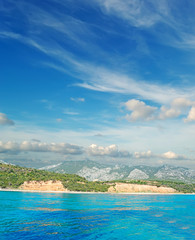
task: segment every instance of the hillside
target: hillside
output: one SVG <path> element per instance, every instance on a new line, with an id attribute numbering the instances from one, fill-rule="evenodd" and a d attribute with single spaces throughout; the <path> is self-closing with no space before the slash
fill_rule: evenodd
<path id="1" fill-rule="evenodd" d="M 157 192 L 164 193 L 175 192 L 179 192 L 190 193 L 195 192 L 195 184 L 190 184 L 179 182 L 161 180 L 118 180 L 99 182 L 91 182 L 80 176 L 73 174 L 66 174 L 51 172 L 43 170 L 39 170 L 35 169 L 16 166 L 8 164 L 4 164 L 0 163 L 0 188 L 17 189 L 19 188 L 28 190 L 38 189 L 42 190 L 43 188 L 49 190 L 71 191 L 90 192 L 125 192 L 127 189 L 127 192 Z M 165 189 L 170 188 L 172 189 Z"/>
<path id="2" fill-rule="evenodd" d="M 106 184 L 98 182 L 90 182 L 88 181 L 84 178 L 74 174 L 63 174 L 51 172 L 43 170 L 39 170 L 35 169 L 22 167 L 6 164 L 4 164 L 0 163 L 0 188 L 5 188 L 16 189 L 20 187 L 24 182 L 33 181 L 51 181 L 49 180 L 57 181 L 61 181 L 64 187 L 65 188 L 71 191 L 80 191 L 87 192 L 85 191 L 94 192 L 103 192 L 107 191 L 108 187 Z"/>

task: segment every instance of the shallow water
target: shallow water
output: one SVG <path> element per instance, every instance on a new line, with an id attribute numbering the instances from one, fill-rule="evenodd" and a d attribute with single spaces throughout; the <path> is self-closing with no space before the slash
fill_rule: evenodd
<path id="1" fill-rule="evenodd" d="M 177 239 L 195 239 L 195 195 L 133 195 L 87 194 L 51 193 L 10 192 L 2 192 L 0 194 L 0 239 L 5 240 L 40 239 L 54 240 L 63 239 L 99 239 L 103 240 L 108 239 L 127 239 L 140 240 L 144 239 L 159 240 L 164 239 L 168 240 Z"/>

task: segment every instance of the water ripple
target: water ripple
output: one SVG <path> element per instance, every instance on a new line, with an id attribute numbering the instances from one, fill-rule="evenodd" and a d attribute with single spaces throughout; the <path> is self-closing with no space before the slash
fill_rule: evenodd
<path id="1" fill-rule="evenodd" d="M 195 214 L 193 206 L 195 201 L 195 196 L 191 195 L 160 195 L 156 196 L 142 195 L 133 195 L 83 194 L 70 194 L 32 193 L 10 192 L 0 192 L 0 239 L 3 240 L 37 240 L 69 239 L 72 240 L 85 239 L 87 240 L 92 239 L 109 240 L 126 238 L 127 239 L 144 240 L 142 239 L 157 240 L 166 239 L 170 240 L 177 239 L 190 240 L 194 239 L 195 227 L 194 228 Z"/>

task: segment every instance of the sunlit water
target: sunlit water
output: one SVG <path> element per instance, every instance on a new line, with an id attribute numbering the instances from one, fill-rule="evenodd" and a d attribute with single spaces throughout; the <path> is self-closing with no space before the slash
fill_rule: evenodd
<path id="1" fill-rule="evenodd" d="M 127 195 L 93 194 L 42 193 L 13 192 L 0 192 L 0 240 L 44 239 L 51 240 L 66 239 L 76 240 L 83 239 L 110 239 L 122 239 L 126 240 L 131 239 L 135 240 L 142 239 L 164 239 L 168 240 L 177 239 L 195 239 L 195 212 L 194 208 L 195 202 L 195 195 Z"/>

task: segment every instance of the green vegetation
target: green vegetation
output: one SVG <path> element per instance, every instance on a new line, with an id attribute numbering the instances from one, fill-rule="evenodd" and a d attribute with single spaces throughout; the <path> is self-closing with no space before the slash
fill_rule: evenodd
<path id="1" fill-rule="evenodd" d="M 86 179 L 75 174 L 65 174 L 50 172 L 47 171 L 28 168 L 16 166 L 12 165 L 0 164 L 0 187 L 3 188 L 8 188 L 15 189 L 17 188 L 26 181 L 40 181 L 57 180 L 61 181 L 65 188 L 66 188 L 71 191 L 80 191 L 87 192 L 85 191 L 94 192 L 106 192 L 109 186 L 103 183 L 97 182 L 90 182 L 86 180 Z"/>
<path id="2" fill-rule="evenodd" d="M 115 185 L 116 182 L 136 184 L 141 184 L 155 186 L 159 187 L 161 186 L 175 188 L 178 192 L 189 193 L 195 193 L 195 183 L 190 184 L 181 182 L 161 180 L 117 180 L 105 182 L 91 182 L 86 180 L 86 179 L 75 174 L 68 174 L 56 173 L 43 170 L 39 170 L 35 169 L 22 167 L 6 164 L 0 164 L 0 188 L 16 189 L 26 181 L 40 181 L 57 180 L 61 181 L 64 187 L 71 191 L 94 192 L 106 192 L 111 185 Z"/>
<path id="3" fill-rule="evenodd" d="M 163 186 L 170 187 L 175 189 L 179 192 L 186 193 L 195 193 L 195 183 L 186 183 L 178 181 L 164 180 L 157 180 L 159 181 L 152 180 L 154 181 L 150 181 L 153 186 L 153 184 L 155 185 L 159 187 L 159 186 Z"/>

